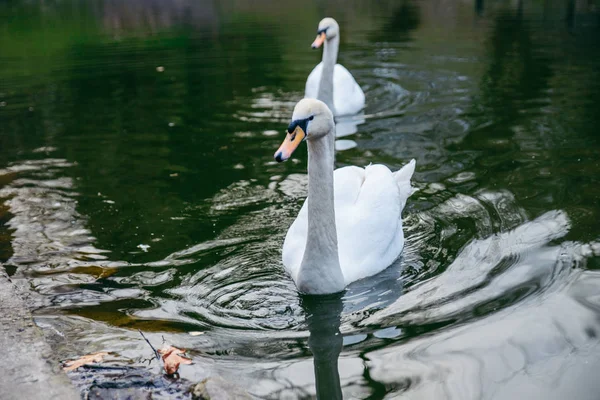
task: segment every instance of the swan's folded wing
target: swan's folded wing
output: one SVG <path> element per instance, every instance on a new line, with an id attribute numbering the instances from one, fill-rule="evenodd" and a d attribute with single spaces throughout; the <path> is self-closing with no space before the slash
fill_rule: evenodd
<path id="1" fill-rule="evenodd" d="M 338 238 L 338 246 L 340 261 L 346 282 L 351 282 L 377 273 L 392 263 L 402 249 L 403 239 L 400 215 L 400 203 L 399 192 L 392 172 L 386 167 L 382 165 L 372 165 L 364 168 L 364 178 L 358 193 L 339 195 L 337 193 L 346 193 L 337 181 L 336 174 L 336 219 Z"/>
<path id="2" fill-rule="evenodd" d="M 343 66 L 337 63 L 334 69 L 334 105 L 337 116 L 355 114 L 365 107 L 365 96 L 360 86 L 349 71 Z"/>
<path id="3" fill-rule="evenodd" d="M 339 208 L 344 208 L 355 203 L 361 190 L 365 177 L 365 169 L 355 166 L 347 166 L 334 170 L 334 194 L 336 213 Z"/>
<path id="4" fill-rule="evenodd" d="M 416 189 L 412 187 L 411 182 L 412 175 L 414 174 L 416 162 L 413 158 L 410 162 L 405 165 L 399 170 L 393 173 L 395 179 L 399 190 L 399 194 L 401 203 L 401 212 L 404 207 L 407 199 Z"/>

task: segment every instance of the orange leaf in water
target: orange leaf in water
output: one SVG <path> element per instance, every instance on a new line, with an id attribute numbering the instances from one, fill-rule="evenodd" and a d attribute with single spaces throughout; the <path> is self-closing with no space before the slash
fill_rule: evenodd
<path id="1" fill-rule="evenodd" d="M 178 370 L 180 364 L 192 364 L 191 360 L 182 356 L 185 352 L 185 350 L 178 349 L 169 345 L 165 345 L 162 349 L 158 350 L 158 353 L 161 354 L 164 364 L 164 368 L 167 374 L 170 375 L 175 374 Z"/>
<path id="2" fill-rule="evenodd" d="M 101 362 L 104 357 L 109 354 L 105 352 L 99 352 L 83 356 L 77 360 L 69 361 L 65 362 L 63 369 L 66 371 L 72 371 L 84 365 L 92 364 Z"/>

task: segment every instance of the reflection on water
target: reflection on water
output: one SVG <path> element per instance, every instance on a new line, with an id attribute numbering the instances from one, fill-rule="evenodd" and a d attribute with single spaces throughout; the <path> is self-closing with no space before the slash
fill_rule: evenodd
<path id="1" fill-rule="evenodd" d="M 313 355 L 314 363 L 315 382 L 317 398 L 324 399 L 343 399 L 338 368 L 338 360 L 343 344 L 343 339 L 339 329 L 340 325 L 340 319 L 343 308 L 343 300 L 341 294 L 329 296 L 303 296 L 302 301 L 303 309 L 306 315 L 306 320 L 309 332 L 308 345 Z"/>
<path id="2" fill-rule="evenodd" d="M 600 89 L 597 10 L 581 2 L 432 2 L 398 1 L 372 2 L 358 1 L 320 4 L 214 3 L 119 2 L 44 4 L 17 1 L 1 10 L 11 15 L 0 38 L 0 199 L 0 260 L 15 280 L 33 288 L 31 299 L 38 321 L 53 341 L 61 359 L 102 350 L 111 352 L 110 364 L 137 372 L 137 382 L 164 389 L 169 384 L 155 379 L 160 371 L 136 329 L 143 329 L 155 344 L 164 340 L 189 350 L 195 364 L 181 368 L 182 383 L 220 375 L 260 398 L 552 398 L 595 398 L 599 388 L 593 372 L 600 366 L 599 241 L 599 143 L 596 130 Z M 285 166 L 271 160 L 308 74 L 320 57 L 308 47 L 321 14 L 335 15 L 344 32 L 339 61 L 350 69 L 367 94 L 364 115 L 337 120 L 337 166 L 382 162 L 396 169 L 412 158 L 417 158 L 416 187 L 405 212 L 406 249 L 398 262 L 378 275 L 352 284 L 340 297 L 300 297 L 280 264 L 282 239 L 306 196 L 306 151 L 301 148 Z M 77 383 L 90 386 L 89 376 L 76 376 Z M 31 23 L 32 14 L 45 24 Z"/>

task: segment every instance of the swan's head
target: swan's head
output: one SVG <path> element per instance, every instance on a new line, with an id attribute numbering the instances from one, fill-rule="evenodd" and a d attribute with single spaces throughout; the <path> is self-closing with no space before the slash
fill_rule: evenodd
<path id="1" fill-rule="evenodd" d="M 318 26 L 317 35 L 316 39 L 312 44 L 312 48 L 315 49 L 319 48 L 324 42 L 326 39 L 329 40 L 335 38 L 339 33 L 339 26 L 337 22 L 332 18 L 328 17 L 321 20 Z"/>
<path id="2" fill-rule="evenodd" d="M 316 99 L 302 99 L 296 105 L 293 113 L 292 120 L 287 129 L 287 135 L 279 149 L 275 152 L 274 157 L 277 162 L 287 161 L 302 141 L 319 139 L 333 132 L 335 125 L 332 113 L 325 103 Z"/>

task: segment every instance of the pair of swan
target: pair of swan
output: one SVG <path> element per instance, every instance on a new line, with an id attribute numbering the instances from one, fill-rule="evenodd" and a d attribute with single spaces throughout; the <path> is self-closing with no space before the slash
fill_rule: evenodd
<path id="1" fill-rule="evenodd" d="M 344 115 L 358 112 L 364 107 L 365 99 L 363 92 L 348 70 L 336 63 L 339 41 L 339 26 L 333 18 L 325 18 L 319 24 L 317 37 L 312 46 L 317 48 L 324 44 L 323 61 L 313 69 L 307 80 L 305 97 L 295 107 L 285 140 L 274 156 L 277 162 L 284 162 L 302 142 L 306 141 L 308 148 L 308 196 L 295 220 L 289 229 L 283 245 L 283 264 L 301 292 L 308 294 L 327 294 L 341 292 L 351 282 L 376 274 L 391 265 L 402 252 L 404 245 L 401 214 L 406 202 L 412 191 L 410 181 L 415 168 L 415 160 L 411 161 L 398 171 L 393 172 L 383 165 L 370 165 L 365 168 L 350 166 L 334 170 L 335 140 L 335 128 L 334 115 Z"/>

